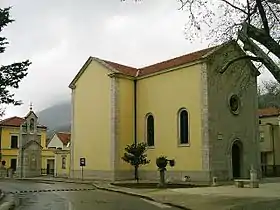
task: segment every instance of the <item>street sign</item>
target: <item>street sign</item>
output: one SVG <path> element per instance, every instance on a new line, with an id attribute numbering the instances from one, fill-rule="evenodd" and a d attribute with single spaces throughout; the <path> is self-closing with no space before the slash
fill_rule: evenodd
<path id="1" fill-rule="evenodd" d="M 80 158 L 80 165 L 81 167 L 86 166 L 86 159 L 84 158 Z"/>

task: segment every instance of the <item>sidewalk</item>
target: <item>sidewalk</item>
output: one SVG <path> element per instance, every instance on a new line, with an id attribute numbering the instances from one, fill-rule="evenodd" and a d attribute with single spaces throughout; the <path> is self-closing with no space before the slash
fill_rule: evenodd
<path id="1" fill-rule="evenodd" d="M 252 210 L 280 209 L 280 183 L 264 183 L 260 184 L 260 188 L 237 188 L 231 185 L 230 186 L 208 187 L 191 188 L 169 189 L 133 189 L 111 185 L 109 181 L 98 181 L 90 180 L 84 181 L 76 179 L 70 179 L 46 177 L 39 177 L 37 178 L 29 178 L 24 180 L 51 182 L 62 182 L 75 183 L 92 184 L 98 189 L 122 193 L 140 197 L 162 203 L 169 204 L 173 206 L 179 207 L 182 209 L 205 210 L 223 210 L 227 209 L 238 210 L 245 209 Z"/>

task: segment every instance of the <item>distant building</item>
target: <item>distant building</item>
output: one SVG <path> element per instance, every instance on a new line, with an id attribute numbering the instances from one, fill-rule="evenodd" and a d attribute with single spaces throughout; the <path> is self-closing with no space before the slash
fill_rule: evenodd
<path id="1" fill-rule="evenodd" d="M 280 176 L 280 109 L 271 107 L 271 108 L 260 109 L 259 112 L 259 131 L 260 136 L 259 136 L 261 156 L 261 162 L 263 174 L 263 176 Z"/>
<path id="2" fill-rule="evenodd" d="M 213 177 L 218 177 L 218 180 L 227 180 L 237 177 L 249 177 L 251 165 L 260 172 L 261 168 L 258 138 L 257 77 L 260 73 L 249 60 L 244 59 L 236 61 L 223 73 L 223 68 L 230 60 L 245 55 L 236 42 L 232 41 L 219 46 L 195 52 L 139 69 L 94 57 L 89 57 L 69 86 L 72 90 L 72 110 L 71 147 L 71 177 L 80 177 L 80 157 L 86 158 L 86 165 L 84 171 L 84 178 L 116 180 L 133 178 L 133 168 L 121 159 L 126 145 L 136 142 L 146 142 L 148 146 L 147 156 L 151 160 L 150 164 L 140 167 L 140 179 L 158 179 L 158 172 L 155 161 L 157 157 L 164 155 L 176 162 L 174 167 L 168 167 L 167 175 L 169 180 L 181 180 L 188 175 L 192 181 L 211 181 Z"/>
<path id="3" fill-rule="evenodd" d="M 53 169 L 50 163 L 54 162 L 54 154 L 53 150 L 47 149 L 46 144 L 46 135 L 47 127 L 42 125 L 38 124 L 38 119 L 35 113 L 31 109 L 26 116 L 22 118 L 17 116 L 5 119 L 0 122 L 1 161 L 6 161 L 6 167 L 11 168 L 15 171 L 18 176 L 22 177 L 26 177 L 37 176 L 43 174 L 53 174 Z"/>
<path id="4" fill-rule="evenodd" d="M 54 172 L 55 176 L 60 177 L 69 177 L 70 173 L 70 148 L 71 138 L 71 134 L 67 132 L 55 132 L 51 138 L 48 144 L 48 148 L 55 148 L 55 165 Z"/>

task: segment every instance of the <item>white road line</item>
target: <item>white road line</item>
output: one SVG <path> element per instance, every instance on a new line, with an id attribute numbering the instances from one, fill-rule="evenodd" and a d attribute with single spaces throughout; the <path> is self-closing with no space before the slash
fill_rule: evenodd
<path id="1" fill-rule="evenodd" d="M 160 208 L 170 208 L 172 207 L 164 204 L 163 204 L 153 201 L 141 198 L 140 199 L 146 202 L 156 206 Z"/>

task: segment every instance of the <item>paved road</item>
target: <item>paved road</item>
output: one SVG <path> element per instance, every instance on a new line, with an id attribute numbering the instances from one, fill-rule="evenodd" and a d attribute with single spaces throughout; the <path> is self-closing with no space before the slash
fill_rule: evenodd
<path id="1" fill-rule="evenodd" d="M 0 187 L 3 191 L 15 193 L 19 206 L 15 209 L 22 210 L 61 210 L 111 210 L 159 210 L 163 209 L 172 210 L 178 210 L 178 209 L 168 206 L 139 198 L 116 193 L 98 190 L 89 185 L 62 183 L 47 182 L 45 183 L 37 183 L 29 181 L 8 181 L 0 181 Z"/>

